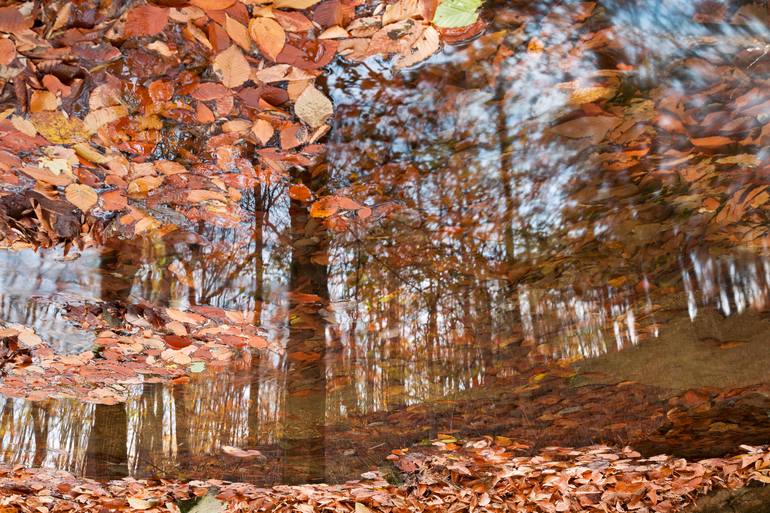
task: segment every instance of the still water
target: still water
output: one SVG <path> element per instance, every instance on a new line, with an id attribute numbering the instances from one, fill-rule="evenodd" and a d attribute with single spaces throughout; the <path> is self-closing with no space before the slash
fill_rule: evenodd
<path id="1" fill-rule="evenodd" d="M 488 31 L 471 43 L 448 47 L 423 67 L 397 72 L 379 60 L 334 64 L 326 82 L 336 113 L 325 161 L 312 171 L 314 192 L 349 197 L 368 208 L 345 212 L 324 224 L 286 196 L 285 185 L 262 185 L 242 200 L 250 220 L 228 229 L 201 222 L 164 237 L 106 241 L 104 246 L 65 256 L 61 250 L 0 254 L 0 319 L 29 326 L 57 351 L 77 353 L 93 346 L 94 334 L 72 320 L 84 305 L 101 303 L 179 308 L 206 304 L 244 312 L 281 352 L 266 352 L 181 385 L 135 384 L 125 405 L 92 405 L 69 399 L 34 402 L 6 398 L 0 414 L 0 457 L 4 462 L 57 467 L 102 479 L 126 476 L 220 477 L 268 484 L 343 480 L 380 465 L 389 450 L 446 434 L 500 434 L 528 443 L 532 451 L 546 444 L 630 443 L 645 450 L 703 457 L 736 451 L 739 444 L 768 442 L 770 263 L 768 252 L 768 172 L 770 39 L 766 7 L 719 2 L 643 1 L 516 6 L 503 1 L 487 7 Z M 238 459 L 226 454 L 228 446 L 261 451 L 263 458 Z"/>

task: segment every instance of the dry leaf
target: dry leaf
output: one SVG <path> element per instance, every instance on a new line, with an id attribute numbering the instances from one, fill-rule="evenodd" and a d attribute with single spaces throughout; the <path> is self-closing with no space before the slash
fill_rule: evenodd
<path id="1" fill-rule="evenodd" d="M 12 40 L 8 38 L 0 39 L 0 65 L 8 65 L 12 63 L 16 56 L 16 51 L 15 46 Z"/>
<path id="2" fill-rule="evenodd" d="M 239 47 L 235 45 L 232 45 L 216 56 L 213 61 L 213 68 L 220 78 L 222 82 L 226 87 L 231 88 L 237 87 L 249 80 L 251 73 L 251 69 L 249 64 Z"/>
<path id="3" fill-rule="evenodd" d="M 331 101 L 317 89 L 312 85 L 308 85 L 296 101 L 294 108 L 296 115 L 305 123 L 314 128 L 321 126 L 333 113 L 333 106 Z"/>
<path id="4" fill-rule="evenodd" d="M 272 19 L 264 17 L 259 17 L 251 20 L 249 24 L 249 33 L 251 37 L 256 43 L 261 53 L 274 61 L 284 48 L 286 41 L 286 35 L 284 30 L 278 22 Z"/>
<path id="5" fill-rule="evenodd" d="M 128 109 L 124 106 L 120 105 L 118 106 L 107 107 L 93 111 L 92 111 L 85 117 L 84 122 L 85 128 L 88 133 L 94 133 L 103 126 L 128 115 Z"/>
<path id="6" fill-rule="evenodd" d="M 321 0 L 276 0 L 273 4 L 273 8 L 283 8 L 304 9 L 308 8 L 318 3 Z"/>
<path id="7" fill-rule="evenodd" d="M 30 120 L 41 135 L 50 142 L 56 144 L 70 144 L 84 141 L 88 135 L 82 121 L 74 117 L 68 117 L 63 113 L 59 111 L 54 112 L 42 112 L 34 113 L 30 116 Z"/>
<path id="8" fill-rule="evenodd" d="M 65 196 L 68 201 L 77 207 L 83 212 L 88 212 L 98 201 L 98 195 L 92 187 L 84 184 L 76 184 L 74 183 L 67 186 L 65 190 Z"/>
<path id="9" fill-rule="evenodd" d="M 250 51 L 252 47 L 252 41 L 249 35 L 249 31 L 246 26 L 235 20 L 227 14 L 225 16 L 225 29 L 230 38 L 237 44 L 246 51 Z"/>
<path id="10" fill-rule="evenodd" d="M 189 0 L 189 3 L 194 6 L 206 10 L 222 10 L 226 9 L 230 7 L 234 4 L 236 0 Z"/>
<path id="11" fill-rule="evenodd" d="M 334 26 L 327 29 L 317 37 L 320 39 L 331 39 L 346 38 L 350 37 L 347 31 L 343 28 L 339 26 Z"/>
<path id="12" fill-rule="evenodd" d="M 126 37 L 137 36 L 151 36 L 162 32 L 168 21 L 169 13 L 168 9 L 152 5 L 141 5 L 130 9 L 126 15 L 125 30 Z"/>
<path id="13" fill-rule="evenodd" d="M 412 66 L 427 59 L 439 50 L 440 46 L 440 37 L 438 31 L 431 26 L 427 26 L 423 32 L 402 56 L 396 61 L 396 67 L 400 68 Z"/>
<path id="14" fill-rule="evenodd" d="M 274 133 L 274 130 L 271 124 L 267 121 L 262 119 L 257 119 L 254 123 L 251 129 L 257 139 L 262 145 L 266 145 L 267 143 L 272 137 Z"/>

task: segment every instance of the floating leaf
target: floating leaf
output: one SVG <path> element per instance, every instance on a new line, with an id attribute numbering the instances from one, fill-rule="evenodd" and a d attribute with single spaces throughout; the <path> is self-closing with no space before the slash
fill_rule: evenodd
<path id="1" fill-rule="evenodd" d="M 92 187 L 84 184 L 74 184 L 74 183 L 67 186 L 65 190 L 65 196 L 68 201 L 84 212 L 89 211 L 98 201 L 98 196 Z"/>
<path id="2" fill-rule="evenodd" d="M 256 43 L 261 53 L 274 61 L 284 48 L 286 41 L 286 35 L 284 30 L 279 23 L 272 19 L 264 17 L 253 18 L 249 23 L 249 33 L 251 37 Z"/>
<path id="3" fill-rule="evenodd" d="M 333 113 L 333 106 L 331 101 L 317 89 L 312 85 L 308 85 L 296 101 L 294 108 L 296 115 L 304 122 L 312 128 L 316 128 L 322 125 Z"/>
<path id="4" fill-rule="evenodd" d="M 425 60 L 438 51 L 440 47 L 440 37 L 438 32 L 435 28 L 428 26 L 413 44 L 409 48 L 406 52 L 402 53 L 401 58 L 397 60 L 396 67 L 400 68 L 412 66 Z"/>
<path id="5" fill-rule="evenodd" d="M 251 77 L 251 69 L 249 64 L 239 47 L 235 45 L 231 45 L 215 57 L 213 63 L 213 68 L 220 78 L 222 83 L 229 88 L 239 87 Z"/>
<path id="6" fill-rule="evenodd" d="M 480 0 L 444 0 L 438 5 L 432 22 L 437 26 L 445 28 L 456 28 L 471 25 L 477 21 L 478 17 L 478 10 L 483 2 Z"/>

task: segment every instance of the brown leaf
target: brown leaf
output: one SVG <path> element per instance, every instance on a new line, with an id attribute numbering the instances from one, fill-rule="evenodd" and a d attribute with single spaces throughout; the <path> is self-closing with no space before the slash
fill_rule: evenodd
<path id="1" fill-rule="evenodd" d="M 16 55 L 15 45 L 11 39 L 7 38 L 2 38 L 4 39 L 0 39 L 0 65 L 9 65 L 15 59 Z"/>
<path id="2" fill-rule="evenodd" d="M 32 27 L 34 21 L 32 17 L 22 15 L 18 6 L 0 7 L 0 32 L 13 33 L 18 33 L 23 31 Z"/>
<path id="3" fill-rule="evenodd" d="M 87 185 L 74 183 L 67 186 L 65 190 L 65 196 L 68 201 L 77 207 L 83 212 L 88 212 L 98 201 L 98 196 L 94 189 Z"/>
<path id="4" fill-rule="evenodd" d="M 297 100 L 294 106 L 295 113 L 300 119 L 311 127 L 316 128 L 322 125 L 333 113 L 333 106 L 330 100 L 312 85 L 308 85 Z"/>
<path id="5" fill-rule="evenodd" d="M 620 118 L 612 116 L 585 116 L 565 122 L 550 129 L 555 133 L 562 136 L 570 138 L 590 138 L 592 144 L 596 144 L 602 141 L 610 130 L 611 130 L 623 121 Z"/>
<path id="6" fill-rule="evenodd" d="M 220 53 L 214 58 L 212 67 L 226 87 L 231 88 L 237 87 L 249 80 L 251 73 L 251 69 L 249 64 L 239 47 L 235 45 L 232 45 Z"/>
<path id="7" fill-rule="evenodd" d="M 125 24 L 125 35 L 129 37 L 134 36 L 150 36 L 158 34 L 163 31 L 168 21 L 169 13 L 168 9 L 152 5 L 140 5 L 132 8 L 128 11 Z"/>
<path id="8" fill-rule="evenodd" d="M 251 37 L 256 43 L 261 53 L 274 61 L 284 48 L 286 41 L 286 35 L 284 30 L 278 22 L 272 19 L 264 17 L 259 17 L 251 20 L 249 24 L 249 33 Z"/>

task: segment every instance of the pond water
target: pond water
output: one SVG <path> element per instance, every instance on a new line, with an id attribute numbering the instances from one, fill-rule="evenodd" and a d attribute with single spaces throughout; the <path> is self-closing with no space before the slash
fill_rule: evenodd
<path id="1" fill-rule="evenodd" d="M 499 434 L 528 444 L 533 451 L 546 444 L 630 443 L 646 451 L 698 457 L 736 452 L 739 444 L 770 441 L 770 319 L 770 257 L 768 253 L 768 165 L 770 41 L 766 8 L 748 2 L 543 2 L 540 7 L 500 2 L 487 7 L 488 30 L 473 42 L 449 47 L 422 67 L 397 72 L 375 58 L 362 64 L 334 63 L 325 84 L 336 108 L 326 159 L 305 180 L 317 194 L 345 195 L 365 206 L 323 224 L 285 194 L 285 185 L 263 185 L 242 200 L 252 218 L 228 230 L 201 222 L 162 238 L 106 241 L 104 247 L 64 255 L 62 250 L 0 254 L 0 320 L 30 326 L 57 351 L 77 353 L 92 347 L 95 336 L 73 320 L 80 306 L 96 303 L 186 307 L 209 305 L 245 312 L 281 352 L 266 352 L 223 371 L 203 373 L 186 385 L 137 384 L 124 405 L 92 405 L 74 399 L 31 402 L 6 397 L 0 418 L 0 461 L 57 467 L 101 479 L 127 476 L 221 477 L 270 484 L 345 480 L 381 464 L 389 450 L 443 435 Z M 222 456 L 226 446 L 260 450 L 265 459 Z"/>

